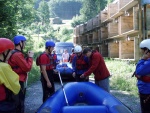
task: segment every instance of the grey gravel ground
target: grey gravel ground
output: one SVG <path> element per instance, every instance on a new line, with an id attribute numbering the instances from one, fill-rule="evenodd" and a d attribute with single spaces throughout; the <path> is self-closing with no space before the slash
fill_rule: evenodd
<path id="1" fill-rule="evenodd" d="M 28 87 L 27 90 L 26 98 L 25 103 L 25 113 L 35 113 L 38 108 L 39 108 L 42 103 L 42 88 L 41 83 L 42 82 L 38 81 L 37 82 L 33 84 L 34 85 Z M 134 97 L 129 94 L 129 93 L 122 91 L 111 90 L 111 94 L 112 94 L 117 98 L 123 103 L 129 107 L 133 112 L 134 113 L 141 113 L 140 110 L 139 98 Z M 60 82 L 56 82 L 55 84 L 56 90 L 60 89 L 61 87 L 61 86 Z M 65 81 L 64 84 L 66 83 Z"/>

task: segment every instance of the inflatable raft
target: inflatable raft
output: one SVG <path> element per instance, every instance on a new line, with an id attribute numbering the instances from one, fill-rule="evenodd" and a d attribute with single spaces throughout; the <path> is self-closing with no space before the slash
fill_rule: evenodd
<path id="1" fill-rule="evenodd" d="M 65 85 L 64 88 L 65 94 L 66 92 L 67 102 L 64 95 L 64 93 L 62 89 L 60 89 L 53 95 L 49 98 L 48 98 L 46 102 L 42 104 L 40 108 L 37 111 L 37 113 L 132 113 L 128 108 L 117 99 L 113 96 L 102 89 L 96 85 L 90 82 L 73 82 Z M 67 103 L 68 100 L 68 105 L 65 103 Z"/>
<path id="2" fill-rule="evenodd" d="M 60 72 L 60 74 L 72 75 L 73 71 L 70 63 L 68 62 L 66 63 L 61 63 L 56 66 L 56 70 Z"/>

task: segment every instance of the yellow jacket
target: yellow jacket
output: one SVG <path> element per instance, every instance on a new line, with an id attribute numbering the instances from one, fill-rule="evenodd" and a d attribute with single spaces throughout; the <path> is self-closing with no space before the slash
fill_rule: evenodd
<path id="1" fill-rule="evenodd" d="M 14 93 L 14 94 L 18 94 L 20 90 L 19 77 L 12 69 L 9 64 L 8 64 L 1 62 L 0 63 L 0 85 L 5 84 L 3 85 Z"/>

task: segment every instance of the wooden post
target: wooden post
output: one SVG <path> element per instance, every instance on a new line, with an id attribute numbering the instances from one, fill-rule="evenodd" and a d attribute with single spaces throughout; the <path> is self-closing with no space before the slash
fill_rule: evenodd
<path id="1" fill-rule="evenodd" d="M 139 39 L 142 39 L 142 22 L 143 18 L 142 17 L 142 13 L 141 0 L 137 0 L 139 1 Z"/>
<path id="2" fill-rule="evenodd" d="M 145 22 L 146 18 L 145 19 L 146 11 L 146 5 L 144 5 L 142 9 L 143 9 L 142 12 L 142 18 L 143 30 L 143 39 L 146 39 L 146 22 L 145 24 L 146 20 Z M 141 7 L 142 7 L 142 6 L 141 5 Z"/>
<path id="3" fill-rule="evenodd" d="M 138 61 L 141 56 L 142 55 L 138 53 L 140 52 L 139 49 L 140 51 L 139 46 L 139 38 L 135 37 L 134 40 L 134 60 L 137 61 Z"/>
<path id="4" fill-rule="evenodd" d="M 143 10 L 142 12 L 141 0 L 138 0 L 139 4 L 139 32 L 138 41 L 137 45 L 139 46 L 140 42 L 142 41 L 144 37 L 143 34 L 143 30 L 144 28 L 142 22 L 143 24 L 143 17 L 142 19 L 143 15 L 142 17 L 143 12 L 142 14 Z M 141 54 L 140 49 L 140 48 L 138 50 L 139 55 L 138 55 L 140 59 Z M 136 59 L 137 59 L 137 58 L 136 57 Z"/>

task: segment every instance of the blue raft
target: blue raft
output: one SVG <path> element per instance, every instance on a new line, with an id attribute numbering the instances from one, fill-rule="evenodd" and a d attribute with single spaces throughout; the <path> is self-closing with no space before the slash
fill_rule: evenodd
<path id="1" fill-rule="evenodd" d="M 67 63 L 63 63 L 59 64 L 56 66 L 56 70 L 60 72 L 60 74 L 72 75 L 73 71 L 70 63 L 68 61 Z"/>
<path id="2" fill-rule="evenodd" d="M 64 88 L 67 98 L 69 105 L 66 104 L 66 101 L 62 89 L 59 90 L 53 95 L 49 98 L 48 98 L 46 102 L 42 104 L 40 108 L 37 111 L 37 113 L 132 113 L 128 108 L 117 99 L 113 96 L 102 89 L 96 85 L 90 82 L 73 82 L 65 85 Z"/>

